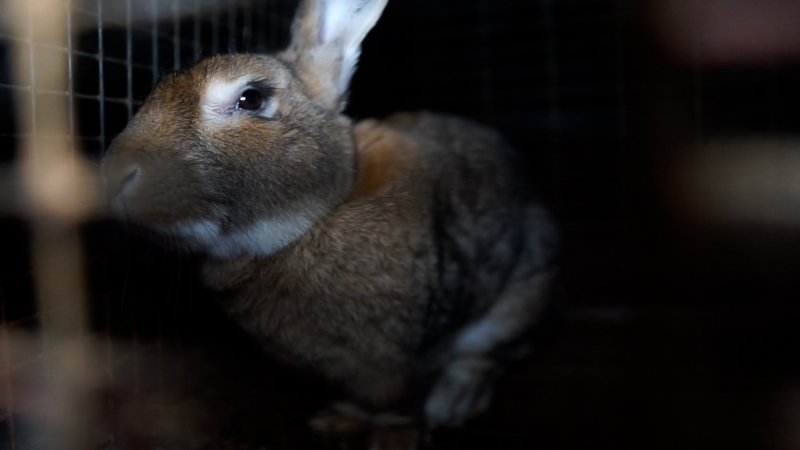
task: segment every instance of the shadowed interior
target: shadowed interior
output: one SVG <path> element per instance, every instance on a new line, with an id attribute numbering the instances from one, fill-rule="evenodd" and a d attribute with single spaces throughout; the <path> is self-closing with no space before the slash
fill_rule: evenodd
<path id="1" fill-rule="evenodd" d="M 718 65 L 682 60 L 651 30 L 651 3 L 620 0 L 403 1 L 392 1 L 364 45 L 347 112 L 355 118 L 385 116 L 394 111 L 426 109 L 450 112 L 479 120 L 500 129 L 525 157 L 524 163 L 563 227 L 562 286 L 566 314 L 543 329 L 535 358 L 505 373 L 490 412 L 462 428 L 434 432 L 430 446 L 437 449 L 500 448 L 793 448 L 797 443 L 800 362 L 796 356 L 800 310 L 796 304 L 798 253 L 797 230 L 765 223 L 734 223 L 697 220 L 684 210 L 674 181 L 700 145 L 714 137 L 796 136 L 797 59 Z M 83 226 L 97 368 L 106 382 L 100 398 L 98 449 L 131 449 L 161 446 L 172 448 L 359 448 L 367 438 L 356 434 L 344 443 L 310 433 L 304 421 L 332 395 L 328 388 L 300 377 L 263 357 L 259 349 L 221 314 L 197 280 L 195 258 L 142 232 L 105 219 Z M 95 162 L 161 76 L 219 51 L 277 49 L 286 45 L 293 1 L 252 2 L 242 10 L 217 3 L 215 8 L 195 15 L 127 25 L 124 18 L 98 26 L 103 15 L 97 1 L 71 2 L 73 20 L 94 24 L 75 36 L 71 98 L 75 120 L 71 138 Z M 36 311 L 31 278 L 30 230 L 21 216 L 5 212 L 0 223 L 0 320 L 4 323 L 0 360 L 4 373 L 0 417 L 0 448 L 43 448 L 33 418 L 47 405 L 35 388 L 48 340 L 8 346 L 10 333 L 37 329 L 44 311 Z M 14 159 L 19 122 L 6 107 L 0 113 L 0 157 L 6 166 Z M 17 86 L 9 77 L 9 42 L 26 38 L 0 33 L 0 102 L 8 105 Z M 67 52 L 43 43 L 40 51 Z"/>

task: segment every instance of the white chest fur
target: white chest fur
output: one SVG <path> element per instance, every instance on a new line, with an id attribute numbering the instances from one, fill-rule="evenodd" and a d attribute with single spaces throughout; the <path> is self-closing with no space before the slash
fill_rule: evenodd
<path id="1" fill-rule="evenodd" d="M 227 233 L 223 232 L 219 224 L 210 220 L 199 220 L 181 224 L 171 227 L 168 231 L 185 239 L 191 244 L 217 258 L 227 258 L 239 255 L 266 256 L 270 255 L 285 247 L 305 233 L 311 228 L 314 222 L 303 214 L 288 215 L 260 220 L 244 228 Z"/>

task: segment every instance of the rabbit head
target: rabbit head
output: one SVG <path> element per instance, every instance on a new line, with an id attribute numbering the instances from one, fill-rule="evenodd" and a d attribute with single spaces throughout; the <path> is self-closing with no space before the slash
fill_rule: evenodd
<path id="1" fill-rule="evenodd" d="M 170 75 L 159 83 L 123 132 L 114 139 L 104 161 L 103 171 L 115 211 L 126 219 L 186 238 L 186 242 L 219 258 L 242 254 L 270 254 L 290 243 L 347 198 L 352 189 L 356 162 L 351 122 L 342 114 L 348 86 L 358 59 L 360 43 L 378 19 L 387 0 L 308 0 L 301 3 L 292 28 L 292 40 L 288 49 L 275 55 L 238 54 L 214 56 L 183 72 Z"/>

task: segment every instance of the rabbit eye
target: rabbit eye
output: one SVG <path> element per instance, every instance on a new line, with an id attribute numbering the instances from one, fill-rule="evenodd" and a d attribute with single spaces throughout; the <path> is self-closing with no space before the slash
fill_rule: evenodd
<path id="1" fill-rule="evenodd" d="M 261 109 L 264 103 L 264 97 L 258 90 L 254 89 L 248 89 L 241 93 L 240 97 L 237 102 L 237 108 L 242 110 L 255 111 Z"/>

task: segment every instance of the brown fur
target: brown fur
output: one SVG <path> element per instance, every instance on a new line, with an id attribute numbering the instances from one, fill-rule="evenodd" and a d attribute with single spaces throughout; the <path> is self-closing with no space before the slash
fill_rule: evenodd
<path id="1" fill-rule="evenodd" d="M 363 199 L 376 195 L 379 190 L 390 185 L 409 168 L 410 163 L 406 160 L 413 151 L 408 150 L 414 147 L 415 143 L 389 128 L 380 126 L 378 122 L 370 119 L 357 123 L 354 130 L 358 148 L 358 169 L 355 187 L 351 200 Z"/>
<path id="2" fill-rule="evenodd" d="M 478 391 L 494 368 L 500 350 L 522 338 L 540 318 L 555 253 L 555 232 L 550 219 L 528 193 L 510 148 L 494 132 L 464 120 L 430 114 L 400 114 L 381 122 L 369 119 L 354 126 L 340 113 L 346 91 L 329 92 L 330 87 L 343 84 L 314 62 L 337 60 L 336 45 L 313 50 L 328 56 L 308 59 L 310 37 L 300 36 L 287 52 L 273 57 L 261 55 L 229 55 L 213 57 L 162 82 L 109 151 L 104 170 L 119 211 L 131 219 L 172 233 L 192 223 L 187 240 L 210 254 L 203 273 L 208 285 L 221 292 L 223 306 L 267 351 L 290 364 L 316 372 L 343 387 L 360 405 L 385 411 L 407 401 L 417 409 L 432 388 L 426 413 L 431 423 L 458 422 L 486 405 Z M 209 123 L 206 114 L 208 87 L 244 76 L 268 82 L 278 106 L 277 116 L 266 118 L 242 111 L 223 112 L 219 123 Z M 292 239 L 268 251 L 260 251 L 261 239 L 272 239 L 272 231 Z M 476 399 L 474 405 L 454 405 L 464 391 Z M 315 27 L 295 25 L 301 34 Z"/>

